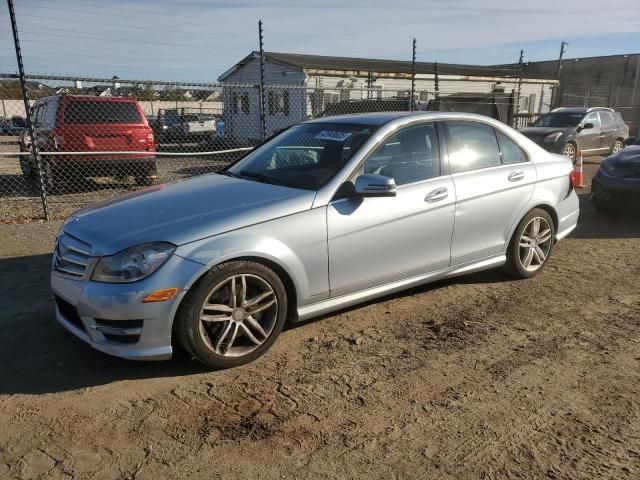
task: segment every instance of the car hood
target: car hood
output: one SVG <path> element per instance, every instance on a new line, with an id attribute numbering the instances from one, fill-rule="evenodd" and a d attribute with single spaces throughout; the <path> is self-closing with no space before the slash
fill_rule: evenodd
<path id="1" fill-rule="evenodd" d="M 519 132 L 526 136 L 531 137 L 543 137 L 552 133 L 561 132 L 563 133 L 572 127 L 565 128 L 559 127 L 528 127 L 519 130 Z"/>
<path id="2" fill-rule="evenodd" d="M 209 174 L 170 184 L 160 185 L 129 194 L 114 200 L 102 203 L 74 213 L 64 224 L 63 230 L 92 246 L 91 254 L 95 256 L 109 255 L 135 245 L 155 241 L 165 241 L 178 245 L 310 209 L 315 196 L 315 192 L 267 184 L 215 174 Z"/>
<path id="3" fill-rule="evenodd" d="M 640 167 L 640 146 L 628 146 L 619 152 L 604 159 L 603 162 L 607 162 L 609 164 L 614 166 L 627 167 L 627 166 Z"/>
<path id="4" fill-rule="evenodd" d="M 602 170 L 611 176 L 638 179 L 640 179 L 640 146 L 629 146 L 619 152 L 604 159 L 601 163 Z"/>

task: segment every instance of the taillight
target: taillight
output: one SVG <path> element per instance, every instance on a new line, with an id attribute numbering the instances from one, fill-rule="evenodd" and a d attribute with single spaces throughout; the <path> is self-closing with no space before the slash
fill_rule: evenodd
<path id="1" fill-rule="evenodd" d="M 569 175 L 569 192 L 570 192 L 575 189 L 575 188 L 578 183 L 578 177 L 577 179 L 578 174 L 579 173 L 574 170 L 573 169 Z"/>

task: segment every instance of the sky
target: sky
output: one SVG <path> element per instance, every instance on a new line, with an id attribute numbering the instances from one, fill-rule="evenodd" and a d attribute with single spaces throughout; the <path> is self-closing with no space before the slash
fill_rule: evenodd
<path id="1" fill-rule="evenodd" d="M 56 74 L 201 82 L 215 82 L 218 76 L 258 46 L 257 23 L 263 19 L 265 51 L 410 60 L 412 38 L 417 38 L 417 61 L 436 61 L 444 63 L 493 64 L 517 62 L 520 49 L 524 49 L 525 61 L 557 59 L 561 41 L 567 41 L 566 58 L 640 52 L 640 0 L 620 0 L 607 4 L 601 0 L 538 0 L 534 1 L 462 0 L 237 0 L 135 0 L 14 0 L 26 72 L 33 74 Z M 0 74 L 17 72 L 7 5 L 3 0 L 0 5 Z M 605 9 L 609 4 L 615 11 Z"/>

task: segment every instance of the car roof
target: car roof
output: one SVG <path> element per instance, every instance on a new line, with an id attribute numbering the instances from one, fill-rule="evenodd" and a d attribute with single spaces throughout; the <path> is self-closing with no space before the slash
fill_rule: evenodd
<path id="1" fill-rule="evenodd" d="M 606 107 L 558 107 L 560 108 L 553 109 L 552 112 L 581 113 L 587 113 L 595 111 L 604 111 L 613 112 L 614 110 L 610 108 Z"/>
<path id="2" fill-rule="evenodd" d="M 417 119 L 431 120 L 454 119 L 465 119 L 482 121 L 488 123 L 494 123 L 498 121 L 486 116 L 476 114 L 459 112 L 441 112 L 429 111 L 405 112 L 382 112 L 342 115 L 325 117 L 321 117 L 309 120 L 304 123 L 337 123 L 361 125 L 370 125 L 379 126 L 393 122 L 400 121 L 413 117 Z"/>

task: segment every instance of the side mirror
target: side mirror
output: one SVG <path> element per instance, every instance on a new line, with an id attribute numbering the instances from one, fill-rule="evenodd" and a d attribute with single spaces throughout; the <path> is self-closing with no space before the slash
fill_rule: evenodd
<path id="1" fill-rule="evenodd" d="M 375 174 L 364 174 L 357 177 L 355 183 L 355 195 L 365 197 L 392 197 L 396 195 L 396 187 L 395 180 L 392 178 Z"/>
<path id="2" fill-rule="evenodd" d="M 590 122 L 589 122 L 587 123 L 586 123 L 581 126 L 581 130 L 588 129 L 592 129 L 594 128 L 594 124 Z"/>

